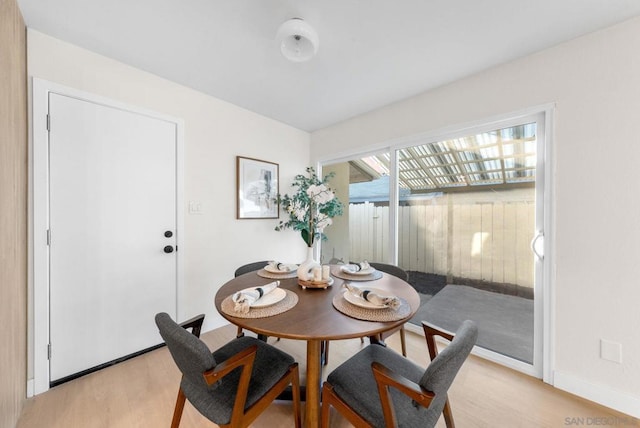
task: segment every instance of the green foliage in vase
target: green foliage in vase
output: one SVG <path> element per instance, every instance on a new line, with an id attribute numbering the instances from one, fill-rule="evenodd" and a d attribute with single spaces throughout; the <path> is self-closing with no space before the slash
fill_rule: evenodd
<path id="1" fill-rule="evenodd" d="M 329 179 L 333 177 L 334 173 L 327 174 L 321 181 L 317 175 L 313 167 L 306 167 L 307 176 L 303 175 L 296 175 L 291 187 L 298 189 L 291 195 L 285 194 L 284 196 L 278 195 L 278 201 L 289 216 L 288 221 L 281 221 L 275 228 L 276 232 L 289 228 L 300 232 L 302 238 L 310 248 L 317 239 L 327 240 L 323 232 L 324 228 L 332 224 L 332 218 L 343 214 L 343 204 L 339 201 L 334 192 L 327 184 Z"/>

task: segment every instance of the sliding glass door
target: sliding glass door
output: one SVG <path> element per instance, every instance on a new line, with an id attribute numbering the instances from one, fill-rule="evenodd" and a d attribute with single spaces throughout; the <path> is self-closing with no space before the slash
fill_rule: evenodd
<path id="1" fill-rule="evenodd" d="M 414 145 L 397 150 L 398 185 L 405 192 L 398 202 L 398 262 L 401 267 L 413 273 L 415 287 L 422 296 L 423 305 L 411 322 L 419 325 L 423 320 L 454 331 L 464 319 L 474 319 L 480 327 L 479 346 L 491 351 L 530 365 L 534 364 L 534 326 L 535 272 L 536 258 L 530 246 L 536 234 L 536 185 L 538 150 L 538 128 L 536 120 Z"/>
<path id="2" fill-rule="evenodd" d="M 540 299 L 542 290 L 544 211 L 544 113 L 476 127 L 441 137 L 419 137 L 407 144 L 383 152 L 323 165 L 323 172 L 336 171 L 335 186 L 342 201 L 348 206 L 339 226 L 326 229 L 329 240 L 322 245 L 323 262 L 373 261 L 396 264 L 409 273 L 410 282 L 421 295 L 421 308 L 411 322 L 419 332 L 423 320 L 453 331 L 465 319 L 474 319 L 480 327 L 478 344 L 490 358 L 540 377 L 542 357 L 542 307 Z"/>

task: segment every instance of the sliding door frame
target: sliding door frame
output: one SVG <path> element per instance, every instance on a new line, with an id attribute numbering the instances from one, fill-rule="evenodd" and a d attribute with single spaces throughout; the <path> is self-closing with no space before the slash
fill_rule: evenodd
<path id="1" fill-rule="evenodd" d="M 397 155 L 398 150 L 427 142 L 435 142 L 477 133 L 486 132 L 535 121 L 537 125 L 537 137 L 538 143 L 535 191 L 536 195 L 536 232 L 541 235 L 537 247 L 542 257 L 536 261 L 535 267 L 534 306 L 534 353 L 533 364 L 528 364 L 489 350 L 475 346 L 473 353 L 481 357 L 535 377 L 540 378 L 546 383 L 553 384 L 555 327 L 554 258 L 554 233 L 555 217 L 553 209 L 554 192 L 553 173 L 555 166 L 553 152 L 553 120 L 555 104 L 545 104 L 489 118 L 432 131 L 391 140 L 380 144 L 325 157 L 318 158 L 315 162 L 317 170 L 321 171 L 323 165 L 345 162 L 385 152 L 390 154 L 389 225 L 389 246 L 390 262 L 397 264 L 398 258 L 398 209 L 399 205 Z M 418 326 L 408 323 L 406 328 L 421 335 L 423 330 Z"/>

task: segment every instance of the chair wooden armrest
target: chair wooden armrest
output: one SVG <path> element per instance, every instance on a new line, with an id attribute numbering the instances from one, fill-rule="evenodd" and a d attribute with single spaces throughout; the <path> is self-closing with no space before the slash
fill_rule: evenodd
<path id="1" fill-rule="evenodd" d="M 384 418 L 386 427 L 397 427 L 396 418 L 391 396 L 389 393 L 389 387 L 395 388 L 406 395 L 419 404 L 427 408 L 435 396 L 434 393 L 425 389 L 418 384 L 394 372 L 377 362 L 373 362 L 371 365 L 381 401 Z"/>
<path id="2" fill-rule="evenodd" d="M 206 381 L 210 385 L 220 380 L 230 372 L 236 368 L 242 366 L 252 366 L 257 350 L 257 345 L 252 345 L 232 356 L 226 360 L 217 364 L 214 368 L 202 373 Z"/>
<path id="3" fill-rule="evenodd" d="M 412 399 L 425 407 L 428 407 L 435 396 L 433 392 L 427 390 L 418 384 L 394 372 L 381 364 L 377 362 L 373 362 L 372 365 L 374 376 L 379 386 L 385 387 L 393 387 L 397 389 L 412 398 Z"/>
<path id="4" fill-rule="evenodd" d="M 194 317 L 190 319 L 179 324 L 179 325 L 185 329 L 190 329 L 193 335 L 199 338 L 200 336 L 201 330 L 205 316 L 203 313 L 199 315 Z"/>
<path id="5" fill-rule="evenodd" d="M 218 364 L 213 368 L 203 373 L 206 382 L 210 385 L 220 380 L 238 367 L 243 367 L 239 381 L 232 413 L 232 420 L 239 418 L 243 415 L 250 382 L 253 365 L 258 349 L 257 345 L 252 345 L 241 351 L 224 361 Z"/>
<path id="6" fill-rule="evenodd" d="M 232 419 L 239 417 L 244 413 L 244 408 L 247 397 L 247 393 L 249 390 L 249 382 L 251 379 L 251 373 L 258 349 L 258 345 L 252 345 L 236 354 L 228 359 L 216 365 L 214 368 L 203 373 L 204 378 L 207 382 L 207 384 L 211 385 L 217 382 L 237 368 L 242 366 L 242 371 L 238 385 L 238 389 L 236 393 L 236 399 L 233 405 Z"/>
<path id="7" fill-rule="evenodd" d="M 423 321 L 422 322 L 423 327 L 431 361 L 438 355 L 438 353 L 435 341 L 435 336 L 439 336 L 449 341 L 453 341 L 454 333 L 447 331 L 427 322 Z"/>

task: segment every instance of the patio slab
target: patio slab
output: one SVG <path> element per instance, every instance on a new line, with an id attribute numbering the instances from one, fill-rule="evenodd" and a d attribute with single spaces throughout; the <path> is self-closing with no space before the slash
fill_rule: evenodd
<path id="1" fill-rule="evenodd" d="M 433 297 L 421 299 L 424 303 L 410 322 L 420 325 L 422 320 L 435 324 L 447 330 L 455 332 L 461 323 L 466 319 L 474 320 L 478 326 L 478 346 L 500 353 L 532 365 L 533 357 L 533 329 L 534 323 L 533 300 L 515 296 L 500 294 L 462 285 L 447 285 Z"/>

